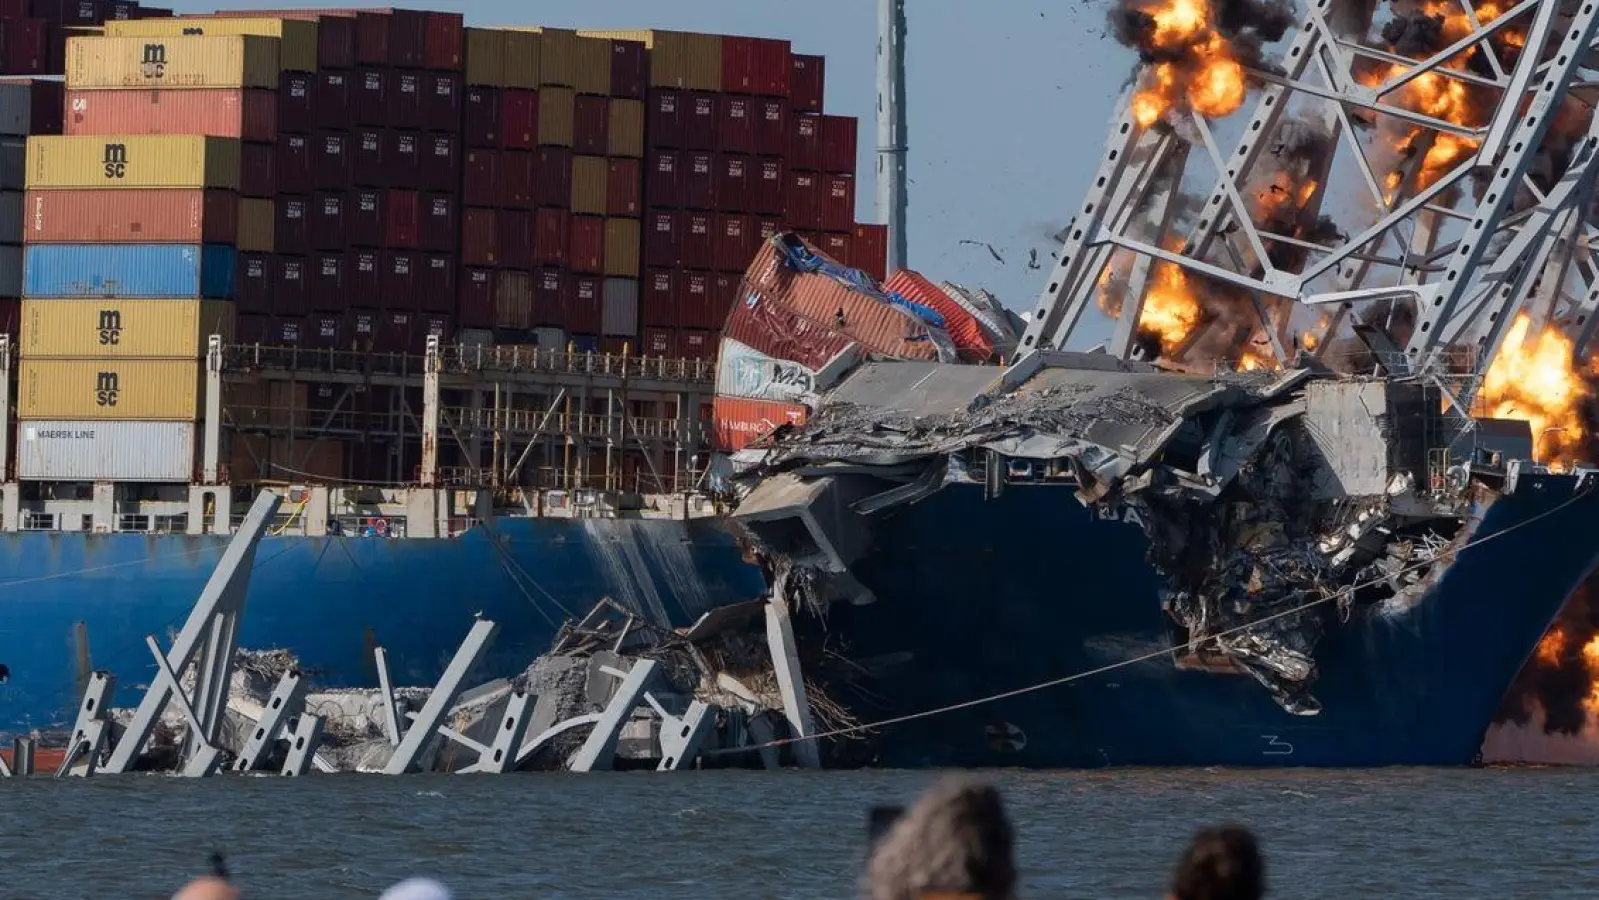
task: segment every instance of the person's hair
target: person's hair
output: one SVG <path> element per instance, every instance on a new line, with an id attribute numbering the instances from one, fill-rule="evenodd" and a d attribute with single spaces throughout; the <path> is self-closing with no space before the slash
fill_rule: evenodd
<path id="1" fill-rule="evenodd" d="M 1172 882 L 1171 895 L 1175 900 L 1259 900 L 1265 893 L 1264 864 L 1254 836 L 1246 829 L 1236 824 L 1202 829 L 1193 839 L 1179 860 Z"/>
<path id="2" fill-rule="evenodd" d="M 869 900 L 912 900 L 930 894 L 968 895 L 983 900 L 1009 900 L 1013 895 L 1016 877 L 1013 854 L 1014 836 L 998 792 L 990 786 L 965 779 L 948 779 L 927 792 L 884 835 L 869 861 L 863 892 Z"/>

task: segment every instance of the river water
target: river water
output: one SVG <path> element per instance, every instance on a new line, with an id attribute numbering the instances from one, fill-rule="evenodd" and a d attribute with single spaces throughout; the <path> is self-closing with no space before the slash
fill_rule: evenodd
<path id="1" fill-rule="evenodd" d="M 693 900 L 852 897 L 863 858 L 869 806 L 908 802 L 937 775 L 905 772 L 811 773 L 694 772 L 574 775 L 235 777 L 193 781 L 161 776 L 0 782 L 0 899 L 163 898 L 204 867 L 212 849 L 222 851 L 246 898 L 375 898 L 387 884 L 417 873 L 441 877 L 465 900 L 476 898 L 689 898 Z M 1157 899 L 1184 840 L 1198 825 L 1238 820 L 1262 838 L 1274 898 L 1599 897 L 1599 771 L 1572 769 L 1388 770 L 1326 772 L 1146 771 L 987 774 L 1002 788 L 1017 828 L 1025 898 Z"/>

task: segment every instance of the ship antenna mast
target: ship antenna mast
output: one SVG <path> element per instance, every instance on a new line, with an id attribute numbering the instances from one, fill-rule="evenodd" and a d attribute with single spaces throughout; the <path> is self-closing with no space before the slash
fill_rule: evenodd
<path id="1" fill-rule="evenodd" d="M 887 224 L 888 238 L 887 272 L 892 272 L 907 267 L 907 241 L 905 229 L 908 200 L 906 177 L 907 132 L 905 103 L 906 89 L 904 46 L 906 31 L 905 0 L 878 0 L 879 28 L 877 55 L 877 125 L 878 137 L 876 190 L 878 218 Z"/>

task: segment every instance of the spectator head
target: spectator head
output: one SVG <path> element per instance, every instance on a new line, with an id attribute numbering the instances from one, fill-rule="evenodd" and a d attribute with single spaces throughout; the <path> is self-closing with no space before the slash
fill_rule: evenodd
<path id="1" fill-rule="evenodd" d="M 869 860 L 864 893 L 869 900 L 919 900 L 930 897 L 960 897 L 966 900 L 1011 900 L 1015 885 L 1013 833 L 997 791 L 990 786 L 965 779 L 949 779 L 937 785 L 918 800 L 884 835 Z"/>
<path id="2" fill-rule="evenodd" d="M 1202 829 L 1190 843 L 1177 864 L 1168 900 L 1259 900 L 1265 893 L 1264 865 L 1253 835 L 1245 828 L 1235 825 Z"/>
<path id="3" fill-rule="evenodd" d="M 425 878 L 412 878 L 395 885 L 381 895 L 380 900 L 452 900 L 452 895 L 442 884 L 434 880 Z"/>
<path id="4" fill-rule="evenodd" d="M 173 896 L 172 900 L 238 900 L 238 891 L 224 879 L 214 876 L 205 876 L 192 881 Z"/>

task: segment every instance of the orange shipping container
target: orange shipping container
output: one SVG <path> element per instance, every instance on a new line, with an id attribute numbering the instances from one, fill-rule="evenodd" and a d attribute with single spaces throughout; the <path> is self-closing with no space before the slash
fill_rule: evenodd
<path id="1" fill-rule="evenodd" d="M 733 452 L 743 449 L 755 441 L 770 434 L 777 428 L 785 424 L 803 425 L 808 417 L 808 409 L 803 406 L 772 401 L 716 396 L 712 404 L 713 431 L 716 449 Z"/>
<path id="2" fill-rule="evenodd" d="M 570 203 L 572 212 L 580 214 L 605 215 L 607 211 L 607 195 L 608 167 L 605 158 L 592 156 L 574 156 L 572 164 L 572 185 Z"/>
<path id="3" fill-rule="evenodd" d="M 605 240 L 604 273 L 610 277 L 640 278 L 640 254 L 641 234 L 638 220 L 626 218 L 612 218 L 605 221 Z"/>
<path id="4" fill-rule="evenodd" d="M 542 146 L 572 147 L 574 138 L 575 110 L 575 93 L 568 87 L 544 87 L 538 91 L 539 107 L 538 134 L 537 143 Z"/>
<path id="5" fill-rule="evenodd" d="M 609 102 L 608 143 L 607 155 L 613 157 L 642 158 L 644 150 L 645 106 L 643 101 L 614 98 Z"/>
<path id="6" fill-rule="evenodd" d="M 262 142 L 275 141 L 277 126 L 277 94 L 269 90 L 216 88 L 212 89 L 131 91 L 125 90 L 70 90 L 66 92 L 64 128 L 67 135 L 168 134 L 195 134 Z"/>
<path id="7" fill-rule="evenodd" d="M 993 343 L 975 317 L 943 291 L 919 273 L 909 270 L 898 270 L 881 285 L 885 291 L 896 293 L 910 301 L 932 308 L 944 318 L 946 330 L 964 358 L 969 361 L 982 362 L 991 357 L 994 351 Z"/>
<path id="8" fill-rule="evenodd" d="M 231 191 L 211 189 L 160 189 L 117 191 L 85 189 L 29 190 L 24 205 L 24 241 L 31 243 L 235 243 L 238 235 L 239 211 L 237 195 Z"/>

